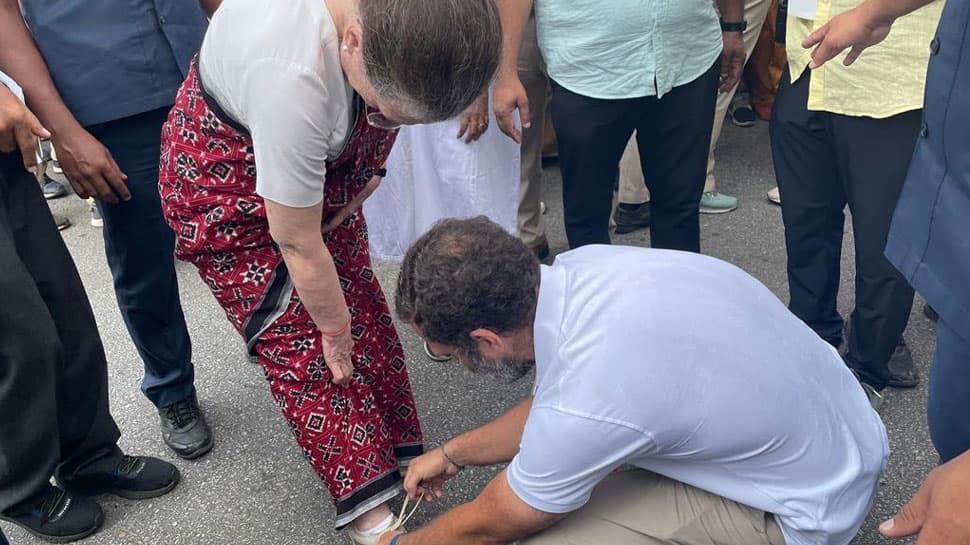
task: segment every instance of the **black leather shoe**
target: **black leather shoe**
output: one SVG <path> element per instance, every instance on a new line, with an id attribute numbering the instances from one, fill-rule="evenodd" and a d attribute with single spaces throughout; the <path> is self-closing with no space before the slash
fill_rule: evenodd
<path id="1" fill-rule="evenodd" d="M 84 538 L 98 531 L 102 525 L 104 518 L 101 507 L 92 499 L 81 496 L 74 496 L 57 487 L 48 485 L 47 489 L 36 495 L 35 498 L 13 508 L 0 517 L 0 519 L 16 524 L 35 536 L 54 543 L 66 543 Z"/>
<path id="2" fill-rule="evenodd" d="M 211 431 L 199 406 L 194 392 L 190 397 L 158 410 L 163 441 L 170 448 L 180 457 L 184 459 L 193 459 L 203 456 L 213 448 L 213 440 Z"/>
<path id="3" fill-rule="evenodd" d="M 887 384 L 892 387 L 901 388 L 912 388 L 918 385 L 920 381 L 920 377 L 916 368 L 910 350 L 901 336 L 899 343 L 888 361 L 889 377 Z"/>
<path id="4" fill-rule="evenodd" d="M 632 232 L 650 225 L 650 203 L 646 202 L 638 205 L 628 206 L 620 204 L 616 207 L 613 217 L 616 227 L 615 231 L 618 235 Z"/>
<path id="5" fill-rule="evenodd" d="M 129 499 L 145 499 L 161 496 L 174 489 L 180 479 L 179 471 L 174 465 L 156 458 L 140 456 L 124 456 L 114 469 L 101 472 L 83 473 L 70 481 L 59 483 L 66 489 L 76 494 L 91 496 L 102 494 L 112 494 Z"/>

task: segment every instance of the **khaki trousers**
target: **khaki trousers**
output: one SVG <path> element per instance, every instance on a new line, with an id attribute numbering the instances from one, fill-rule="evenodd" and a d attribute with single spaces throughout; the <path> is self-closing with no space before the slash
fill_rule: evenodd
<path id="1" fill-rule="evenodd" d="M 612 474 L 597 486 L 587 504 L 550 528 L 519 543 L 523 545 L 785 545 L 784 537 L 774 516 L 645 470 L 633 470 Z"/>
<path id="2" fill-rule="evenodd" d="M 640 157 L 635 140 L 637 135 L 634 134 L 627 146 L 620 163 L 620 177 L 619 202 L 631 204 L 639 204 L 649 200 L 649 193 L 642 172 Z M 750 57 L 757 43 L 772 0 L 744 0 L 744 16 L 748 23 L 747 29 L 743 32 L 743 37 L 746 59 Z M 715 109 L 715 116 L 708 160 L 704 192 L 715 191 L 716 187 L 713 173 L 715 164 L 714 153 L 728 108 L 737 88 L 736 87 L 728 92 L 719 94 Z"/>
<path id="3" fill-rule="evenodd" d="M 548 83 L 545 65 L 538 48 L 534 12 L 527 22 L 523 32 L 518 61 L 518 74 L 521 82 L 526 90 L 531 118 L 531 128 L 522 130 L 521 155 L 521 170 L 517 222 L 519 238 L 530 248 L 538 247 L 546 239 L 540 206 L 541 192 L 543 130 L 547 99 L 547 87 Z"/>

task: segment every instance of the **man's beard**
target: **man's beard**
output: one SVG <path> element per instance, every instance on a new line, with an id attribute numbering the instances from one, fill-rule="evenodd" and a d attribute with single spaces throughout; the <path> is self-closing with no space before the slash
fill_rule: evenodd
<path id="1" fill-rule="evenodd" d="M 469 370 L 477 374 L 481 374 L 490 376 L 507 383 L 511 383 L 520 379 L 524 376 L 533 368 L 535 364 L 534 360 L 500 359 L 490 359 L 483 356 L 476 350 L 465 350 L 463 361 Z"/>

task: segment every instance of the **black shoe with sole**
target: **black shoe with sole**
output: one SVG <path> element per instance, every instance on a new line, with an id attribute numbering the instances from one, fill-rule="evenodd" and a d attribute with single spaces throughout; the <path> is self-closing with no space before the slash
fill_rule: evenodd
<path id="1" fill-rule="evenodd" d="M 890 358 L 887 364 L 889 372 L 888 386 L 899 388 L 912 388 L 917 386 L 920 381 L 920 377 L 916 368 L 910 351 L 903 338 L 901 337 L 898 344 Z"/>
<path id="2" fill-rule="evenodd" d="M 211 431 L 199 406 L 194 392 L 190 397 L 158 410 L 163 441 L 170 448 L 180 457 L 184 459 L 193 459 L 203 456 L 213 448 L 213 439 Z"/>
<path id="3" fill-rule="evenodd" d="M 94 500 L 81 496 L 74 496 L 59 488 L 49 485 L 40 494 L 0 515 L 0 519 L 18 525 L 34 536 L 55 543 L 66 543 L 82 539 L 98 531 L 103 524 L 104 518 L 102 509 Z"/>
<path id="4" fill-rule="evenodd" d="M 622 203 L 618 204 L 614 212 L 613 218 L 616 225 L 615 232 L 618 234 L 625 234 L 650 226 L 650 202 L 640 204 L 628 204 Z"/>
<path id="5" fill-rule="evenodd" d="M 122 457 L 117 466 L 106 471 L 83 473 L 68 482 L 59 482 L 65 489 L 75 494 L 90 496 L 105 494 L 111 494 L 128 499 L 146 499 L 161 496 L 174 489 L 180 480 L 180 473 L 174 465 L 156 458 L 141 456 L 126 456 Z"/>

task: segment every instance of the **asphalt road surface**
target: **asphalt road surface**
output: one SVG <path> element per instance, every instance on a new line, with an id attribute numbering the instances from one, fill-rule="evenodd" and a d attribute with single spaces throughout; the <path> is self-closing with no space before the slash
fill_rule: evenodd
<path id="1" fill-rule="evenodd" d="M 110 364 L 111 409 L 122 431 L 121 445 L 125 452 L 158 456 L 176 463 L 184 476 L 181 485 L 165 497 L 140 502 L 101 496 L 107 519 L 103 530 L 82 543 L 138 545 L 336 544 L 349 542 L 333 531 L 333 512 L 326 490 L 303 458 L 273 402 L 259 367 L 247 361 L 243 344 L 190 266 L 179 264 L 182 301 L 192 337 L 199 398 L 213 428 L 216 442 L 212 453 L 198 461 L 177 460 L 160 439 L 155 409 L 138 390 L 143 368 L 120 318 L 105 261 L 100 230 L 89 225 L 87 205 L 72 195 L 50 202 L 53 211 L 69 216 L 76 225 L 63 232 L 95 310 Z M 738 265 L 765 283 L 782 301 L 787 301 L 784 243 L 780 209 L 765 200 L 765 192 L 774 186 L 766 123 L 742 130 L 727 123 L 718 153 L 717 174 L 718 190 L 741 198 L 739 209 L 726 215 L 702 215 L 702 251 Z M 529 379 L 509 386 L 467 373 L 455 365 L 428 362 L 415 335 L 400 327 L 428 447 L 500 413 L 529 391 Z M 854 543 L 861 544 L 883 543 L 875 528 L 911 495 L 936 460 L 925 426 L 926 380 L 918 389 L 890 391 L 883 413 L 893 452 L 872 512 Z M 413 520 L 421 523 L 448 508 L 475 496 L 497 468 L 470 468 L 450 483 L 446 499 L 422 509 Z M 553 164 L 544 170 L 544 199 L 549 209 L 546 217 L 553 253 L 566 250 L 561 213 L 561 186 L 558 168 Z M 933 325 L 919 313 L 923 303 L 917 299 L 906 337 L 924 379 L 934 346 Z M 845 317 L 853 305 L 853 255 L 850 230 L 847 225 L 840 306 Z M 2 522 L 1 527 L 14 545 L 43 543 L 18 528 Z M 391 297 L 398 265 L 378 262 L 379 276 Z M 614 237 L 615 244 L 649 245 L 649 230 Z"/>

